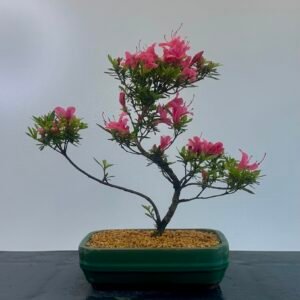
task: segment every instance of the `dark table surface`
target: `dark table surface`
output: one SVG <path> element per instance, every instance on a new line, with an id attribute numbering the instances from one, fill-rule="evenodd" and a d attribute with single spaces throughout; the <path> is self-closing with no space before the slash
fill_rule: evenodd
<path id="1" fill-rule="evenodd" d="M 219 300 L 223 299 L 234 300 L 300 300 L 300 252 L 244 252 L 234 251 L 230 253 L 230 265 L 224 279 L 218 288 L 211 290 L 173 291 L 94 291 L 86 281 L 79 267 L 77 251 L 56 251 L 54 252 L 0 252 L 0 300 L 25 300 L 29 299 L 38 300 L 92 300 L 103 299 L 107 300 L 168 299 L 196 300 L 209 299 Z"/>

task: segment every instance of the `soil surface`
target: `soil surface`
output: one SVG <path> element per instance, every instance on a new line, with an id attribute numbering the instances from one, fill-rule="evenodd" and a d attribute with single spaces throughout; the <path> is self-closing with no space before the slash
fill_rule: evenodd
<path id="1" fill-rule="evenodd" d="M 214 232 L 194 230 L 170 230 L 165 231 L 163 235 L 158 237 L 154 237 L 151 230 L 105 230 L 94 233 L 86 245 L 93 248 L 206 248 L 218 245 L 220 241 L 218 237 Z"/>

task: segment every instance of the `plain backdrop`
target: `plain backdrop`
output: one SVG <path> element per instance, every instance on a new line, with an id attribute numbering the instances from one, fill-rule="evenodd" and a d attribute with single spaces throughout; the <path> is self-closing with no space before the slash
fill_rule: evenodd
<path id="1" fill-rule="evenodd" d="M 28 1 L 2 0 L 0 4 L 0 211 L 0 250 L 49 250 L 76 249 L 80 241 L 88 231 L 109 228 L 151 228 L 153 224 L 144 214 L 142 207 L 143 201 L 135 196 L 101 186 L 89 180 L 75 170 L 58 154 L 49 150 L 39 151 L 34 142 L 25 135 L 26 128 L 33 123 L 30 117 L 51 111 L 56 106 L 76 105 L 78 114 L 89 123 L 89 129 L 84 131 L 81 147 L 70 149 L 70 155 L 79 165 L 95 175 L 102 174 L 92 158 L 106 159 L 113 163 L 114 182 L 139 190 L 153 197 L 163 212 L 168 208 L 172 190 L 154 166 L 146 167 L 146 161 L 123 152 L 95 123 L 102 122 L 102 111 L 109 117 L 119 113 L 117 82 L 104 73 L 108 67 L 107 54 L 122 56 L 126 50 L 134 51 L 138 44 L 145 45 L 162 40 L 183 23 L 180 34 L 188 39 L 194 52 L 204 49 L 205 57 L 222 63 L 220 81 L 208 80 L 201 81 L 198 87 L 182 94 L 188 102 L 194 97 L 194 120 L 187 133 L 176 143 L 179 148 L 193 135 L 200 135 L 213 141 L 223 141 L 227 152 L 238 158 L 240 147 L 258 160 L 267 152 L 262 168 L 264 176 L 254 195 L 242 192 L 227 197 L 191 202 L 180 206 L 169 227 L 176 228 L 212 228 L 222 230 L 229 239 L 231 250 L 300 250 L 300 178 L 299 174 L 300 134 L 299 78 L 300 72 L 300 1 L 259 0 L 247 1 L 234 0 L 220 1 L 167 1 L 157 0 L 97 1 L 71 0 Z M 167 153 L 174 158 L 177 151 L 175 147 Z"/>

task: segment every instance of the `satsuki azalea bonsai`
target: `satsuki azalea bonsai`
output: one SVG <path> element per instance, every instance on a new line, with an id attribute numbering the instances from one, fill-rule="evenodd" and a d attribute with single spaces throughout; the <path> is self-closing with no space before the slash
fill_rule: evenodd
<path id="1" fill-rule="evenodd" d="M 251 157 L 241 150 L 241 158 L 237 159 L 228 155 L 222 142 L 210 142 L 201 135 L 188 138 L 186 144 L 178 148 L 178 154 L 175 158 L 168 155 L 168 150 L 173 147 L 177 138 L 187 130 L 189 124 L 194 116 L 191 105 L 181 97 L 180 92 L 184 89 L 195 87 L 197 83 L 207 77 L 215 79 L 219 76 L 216 68 L 220 65 L 203 57 L 203 50 L 191 56 L 188 52 L 191 48 L 188 42 L 176 34 L 168 40 L 139 50 L 135 53 L 125 52 L 125 57 L 109 58 L 111 65 L 107 73 L 119 81 L 119 100 L 121 112 L 117 119 L 103 118 L 103 123 L 97 125 L 107 133 L 110 139 L 128 153 L 139 156 L 144 156 L 149 164 L 155 165 L 161 173 L 164 180 L 173 187 L 173 194 L 170 198 L 170 205 L 165 215 L 161 214 L 155 201 L 149 196 L 141 192 L 114 183 L 110 172 L 112 164 L 105 160 L 94 160 L 103 169 L 103 176 L 99 178 L 90 174 L 77 165 L 70 157 L 68 153 L 69 144 L 78 145 L 80 141 L 80 131 L 88 127 L 86 123 L 75 115 L 75 107 L 57 107 L 46 115 L 33 118 L 35 123 L 33 127 L 28 128 L 28 135 L 38 142 L 39 149 L 50 148 L 62 155 L 79 171 L 91 179 L 101 184 L 141 197 L 145 202 L 144 208 L 147 216 L 153 220 L 155 225 L 154 236 L 162 235 L 177 209 L 183 203 L 199 199 L 207 199 L 232 194 L 240 190 L 253 193 L 251 188 L 258 183 L 260 176 L 259 166 L 261 162 L 250 162 Z M 191 187 L 196 187 L 199 191 L 187 198 L 182 197 L 182 191 Z M 182 168 L 181 175 L 176 174 L 173 167 L 174 163 L 180 164 Z M 161 129 L 169 129 L 169 135 L 161 135 Z M 154 142 L 149 146 L 151 138 Z"/>

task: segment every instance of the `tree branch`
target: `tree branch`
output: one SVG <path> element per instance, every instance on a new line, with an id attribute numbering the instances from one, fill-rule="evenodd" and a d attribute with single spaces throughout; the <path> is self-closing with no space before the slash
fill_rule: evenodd
<path id="1" fill-rule="evenodd" d="M 141 145 L 138 141 L 136 141 L 136 145 L 139 150 L 141 153 L 143 155 L 148 159 L 159 167 L 163 172 L 161 173 L 166 174 L 167 174 L 173 185 L 176 190 L 180 185 L 180 184 L 179 180 L 174 172 L 170 167 L 168 163 L 163 160 L 162 157 L 148 153 Z"/>
<path id="2" fill-rule="evenodd" d="M 199 182 L 200 183 L 193 182 L 195 183 L 189 183 L 184 186 L 184 188 L 191 186 L 198 186 L 203 187 L 203 185 Z M 221 187 L 209 185 L 208 187 L 212 189 L 223 190 L 228 190 L 228 188 L 226 187 Z"/>
<path id="3" fill-rule="evenodd" d="M 200 197 L 199 193 L 197 196 L 191 198 L 181 199 L 180 198 L 179 203 L 187 202 L 198 199 L 207 199 L 223 196 L 230 194 L 233 194 L 235 191 L 230 192 L 226 191 L 223 193 L 214 195 L 205 197 Z M 201 194 L 203 190 L 202 190 L 200 194 Z"/>
<path id="4" fill-rule="evenodd" d="M 68 162 L 80 172 L 89 178 L 101 184 L 117 189 L 124 191 L 128 193 L 134 194 L 143 198 L 148 202 L 150 203 L 154 210 L 156 218 L 156 222 L 160 222 L 161 220 L 159 212 L 157 207 L 151 198 L 145 195 L 144 194 L 131 189 L 126 188 L 118 185 L 112 184 L 106 181 L 101 180 L 88 173 L 82 169 L 76 164 L 75 164 L 67 154 L 68 153 L 60 152 L 68 161 Z"/>

